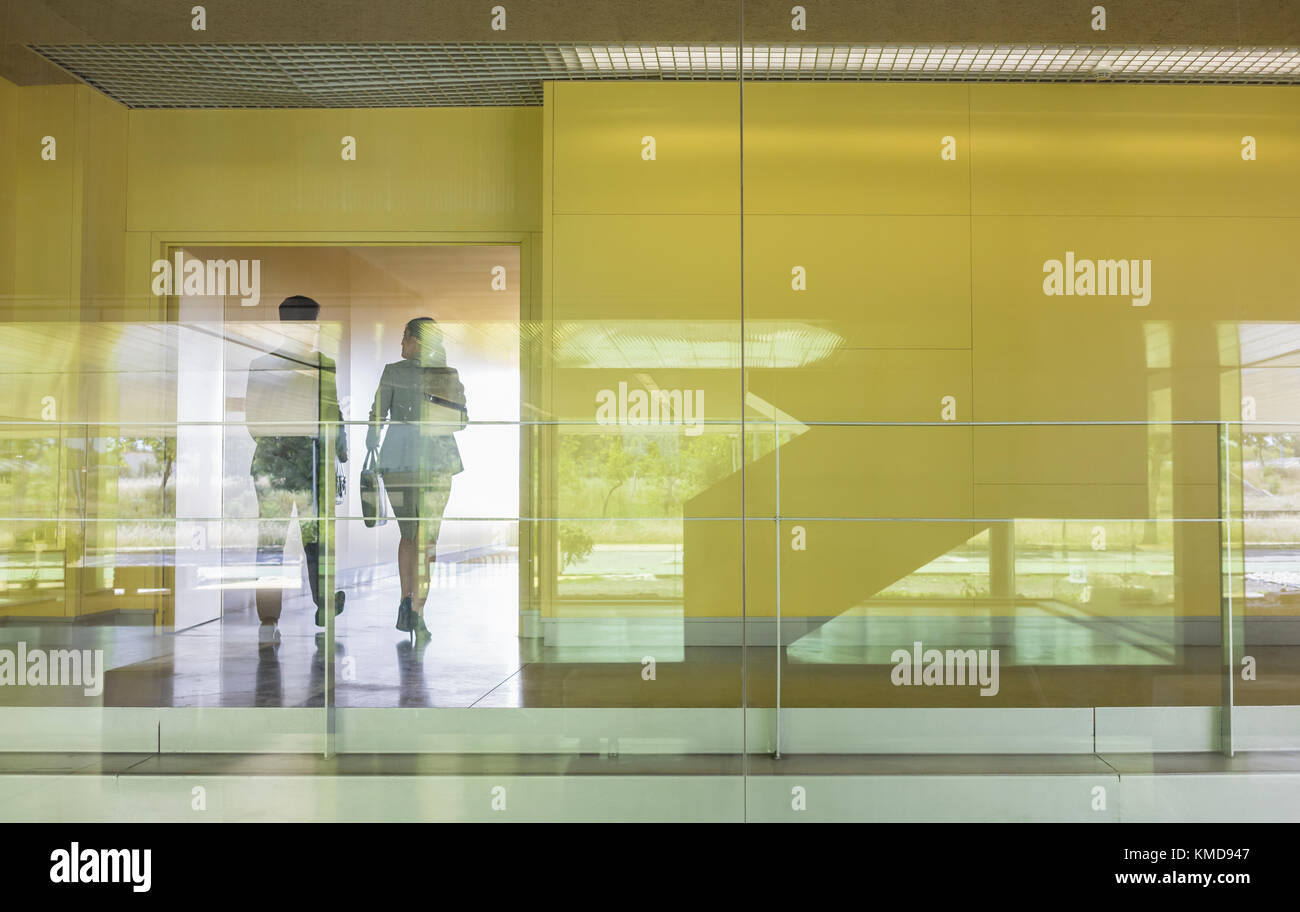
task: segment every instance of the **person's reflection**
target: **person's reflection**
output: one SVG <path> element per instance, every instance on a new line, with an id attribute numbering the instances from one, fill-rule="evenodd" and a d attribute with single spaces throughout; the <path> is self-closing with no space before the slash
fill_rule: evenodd
<path id="1" fill-rule="evenodd" d="M 321 706 L 325 704 L 326 695 L 327 673 L 329 686 L 334 695 L 330 700 L 337 706 L 337 678 L 332 664 L 327 664 L 327 659 L 332 658 L 335 663 L 345 660 L 345 647 L 343 642 L 336 639 L 332 653 L 327 649 L 327 639 L 324 631 L 318 631 L 315 637 L 315 647 L 310 665 L 307 695 L 305 706 Z"/>
<path id="2" fill-rule="evenodd" d="M 401 595 L 395 627 L 418 638 L 430 636 L 422 615 L 429 588 L 429 563 L 434 560 L 436 543 L 454 475 L 464 470 L 454 433 L 467 424 L 465 392 L 457 371 L 447 365 L 440 326 L 430 317 L 420 317 L 407 322 L 401 341 L 402 360 L 385 365 L 369 417 L 367 449 L 378 450 L 378 468 L 401 534 L 397 554 Z M 386 423 L 388 428 L 380 448 L 380 435 Z"/>
<path id="3" fill-rule="evenodd" d="M 429 705 L 425 688 L 423 662 L 429 639 L 421 636 L 414 643 L 407 639 L 403 639 L 396 644 L 399 679 L 399 707 L 421 707 Z"/>
<path id="4" fill-rule="evenodd" d="M 264 555 L 274 567 L 282 564 L 290 514 L 296 508 L 317 626 L 325 625 L 320 543 L 322 522 L 326 523 L 327 541 L 334 542 L 331 505 L 336 477 L 333 460 L 321 458 L 331 436 L 337 461 L 347 461 L 347 444 L 338 403 L 335 362 L 318 350 L 320 304 L 306 296 L 291 296 L 278 306 L 282 323 L 301 323 L 301 331 L 284 331 L 285 342 L 275 351 L 250 362 L 245 409 L 248 429 L 256 444 L 250 470 L 255 486 L 259 517 L 259 566 Z M 277 643 L 283 589 L 259 588 L 255 595 L 260 622 L 259 643 Z M 334 614 L 343 611 L 344 592 L 334 593 Z"/>
<path id="5" fill-rule="evenodd" d="M 275 644 L 271 642 L 259 642 L 253 700 L 254 707 L 281 707 L 283 698 L 283 685 L 282 672 Z"/>

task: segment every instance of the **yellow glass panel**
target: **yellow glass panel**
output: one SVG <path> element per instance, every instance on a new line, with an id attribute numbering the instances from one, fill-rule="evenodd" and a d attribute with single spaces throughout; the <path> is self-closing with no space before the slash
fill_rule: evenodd
<path id="1" fill-rule="evenodd" d="M 745 205 L 746 214 L 891 214 L 964 214 L 970 210 L 969 163 L 972 150 L 968 141 L 967 85 L 881 85 L 761 83 L 745 85 L 744 131 Z"/>
<path id="2" fill-rule="evenodd" d="M 555 215 L 551 275 L 555 320 L 635 320 L 670 324 L 682 320 L 726 320 L 722 338 L 738 338 L 740 306 L 740 248 L 736 241 L 737 217 L 721 215 Z"/>
<path id="3" fill-rule="evenodd" d="M 425 230 L 534 228 L 540 225 L 541 138 L 542 114 L 537 108 L 479 108 L 241 111 L 134 111 L 131 116 L 128 194 L 129 228 L 139 230 L 175 228 L 223 230 Z M 355 160 L 344 159 L 348 137 L 355 139 Z"/>
<path id="4" fill-rule="evenodd" d="M 970 347 L 970 220 L 964 216 L 747 215 L 745 242 L 745 306 L 747 322 L 780 321 L 813 326 L 833 334 L 845 347 L 943 349 Z M 763 363 L 747 357 L 749 364 Z"/>
<path id="5" fill-rule="evenodd" d="M 618 82 L 603 84 L 558 83 L 554 89 L 554 147 L 553 204 L 555 213 L 617 214 L 632 213 L 737 213 L 740 193 L 739 90 L 735 84 L 679 84 Z M 737 240 L 734 226 L 728 234 L 733 246 Z"/>
<path id="6" fill-rule="evenodd" d="M 1180 86 L 976 85 L 970 88 L 972 145 L 971 200 L 974 213 L 1164 217 L 1168 215 L 1290 217 L 1300 210 L 1300 118 L 1291 87 Z M 1247 137 L 1255 140 L 1255 160 L 1243 160 Z M 1151 237 L 1163 237 L 1163 231 L 1151 230 Z"/>

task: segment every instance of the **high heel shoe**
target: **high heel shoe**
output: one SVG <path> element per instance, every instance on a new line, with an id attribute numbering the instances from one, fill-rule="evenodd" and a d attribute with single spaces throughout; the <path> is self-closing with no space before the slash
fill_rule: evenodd
<path id="1" fill-rule="evenodd" d="M 412 631 L 412 616 L 411 599 L 405 596 L 401 601 L 399 605 L 396 623 L 396 628 L 400 631 L 408 633 Z"/>
<path id="2" fill-rule="evenodd" d="M 422 612 L 417 612 L 413 610 L 410 613 L 411 629 L 417 640 L 424 640 L 430 637 L 431 633 L 423 621 Z"/>

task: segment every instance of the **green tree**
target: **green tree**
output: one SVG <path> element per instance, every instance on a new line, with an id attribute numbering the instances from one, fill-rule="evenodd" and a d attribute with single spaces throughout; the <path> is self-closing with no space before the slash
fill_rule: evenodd
<path id="1" fill-rule="evenodd" d="M 116 451 L 119 463 L 125 465 L 125 455 L 130 452 L 145 452 L 153 455 L 160 472 L 159 495 L 160 516 L 167 516 L 166 487 L 176 464 L 176 437 L 160 436 L 130 436 L 116 438 L 112 446 Z"/>

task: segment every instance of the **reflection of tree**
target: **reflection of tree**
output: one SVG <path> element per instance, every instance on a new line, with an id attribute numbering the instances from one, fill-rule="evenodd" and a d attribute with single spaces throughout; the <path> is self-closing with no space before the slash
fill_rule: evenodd
<path id="1" fill-rule="evenodd" d="M 1295 434 L 1283 433 L 1256 432 L 1243 434 L 1243 463 L 1249 461 L 1259 461 L 1258 487 L 1271 495 L 1281 495 L 1288 480 L 1286 458 L 1297 456 L 1297 445 L 1300 441 Z M 1248 479 L 1244 479 L 1247 485 L 1255 487 Z M 1276 459 L 1276 464 L 1270 464 L 1270 458 Z M 1247 467 L 1243 464 L 1243 475 Z"/>
<path id="2" fill-rule="evenodd" d="M 629 507 L 642 516 L 656 506 L 663 517 L 680 515 L 682 503 L 732 472 L 732 442 L 725 434 L 688 437 L 683 434 L 662 432 L 626 433 L 620 428 L 617 432 L 571 433 L 560 437 L 557 471 L 561 495 L 566 501 L 564 513 L 595 513 L 595 503 L 582 504 L 584 488 L 597 487 L 601 519 L 625 514 Z M 619 509 L 614 495 L 626 488 L 634 492 L 625 509 Z"/>
<path id="3" fill-rule="evenodd" d="M 160 482 L 158 487 L 160 516 L 167 516 L 166 487 L 176 462 L 176 438 L 162 436 L 116 437 L 109 445 L 115 451 L 119 464 L 125 464 L 125 454 L 132 452 L 140 452 L 152 454 L 160 472 Z"/>
<path id="4" fill-rule="evenodd" d="M 717 483 L 734 471 L 733 460 L 733 443 L 731 437 L 725 434 L 706 434 L 695 438 L 686 438 L 681 451 L 682 457 L 678 462 L 678 472 L 674 479 L 680 481 L 683 489 L 683 500 L 688 499 Z"/>
<path id="5" fill-rule="evenodd" d="M 20 437 L 5 439 L 0 446 L 0 497 L 6 505 L 10 515 L 29 519 L 8 524 L 0 536 L 0 544 L 25 550 L 53 546 L 57 538 L 59 525 L 53 517 L 59 500 L 60 459 L 61 448 L 57 439 L 49 437 Z"/>
<path id="6" fill-rule="evenodd" d="M 559 468 L 560 491 L 572 494 L 585 481 L 599 481 L 605 492 L 602 504 L 602 518 L 607 517 L 609 503 L 614 493 L 631 478 L 636 469 L 638 461 L 635 454 L 627 452 L 623 446 L 621 437 L 605 434 L 572 434 L 561 437 Z"/>
<path id="7" fill-rule="evenodd" d="M 594 539 L 581 525 L 573 524 L 565 524 L 560 526 L 559 537 L 559 542 L 561 554 L 561 572 L 589 556 L 594 548 Z"/>

